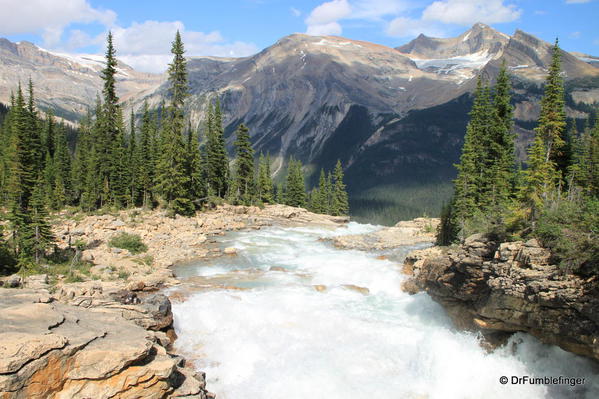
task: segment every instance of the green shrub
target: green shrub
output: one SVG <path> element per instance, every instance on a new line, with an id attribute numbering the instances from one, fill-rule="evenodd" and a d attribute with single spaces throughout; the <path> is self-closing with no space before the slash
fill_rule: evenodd
<path id="1" fill-rule="evenodd" d="M 542 245 L 550 249 L 562 269 L 567 272 L 573 272 L 584 275 L 594 275 L 599 274 L 599 200 L 595 199 L 580 203 L 568 201 L 562 201 L 544 210 L 536 224 L 533 235 L 541 241 Z"/>
<path id="2" fill-rule="evenodd" d="M 111 247 L 119 248 L 127 250 L 133 254 L 137 254 L 142 253 L 147 251 L 148 247 L 144 244 L 139 235 L 122 232 L 112 237 L 109 243 Z"/>
<path id="3" fill-rule="evenodd" d="M 120 270 L 118 274 L 118 278 L 121 279 L 126 280 L 130 275 L 130 273 L 124 270 Z"/>

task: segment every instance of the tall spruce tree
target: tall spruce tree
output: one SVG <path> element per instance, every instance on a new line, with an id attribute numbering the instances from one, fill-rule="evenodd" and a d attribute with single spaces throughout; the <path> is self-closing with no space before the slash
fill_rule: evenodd
<path id="1" fill-rule="evenodd" d="M 207 117 L 207 127 L 206 160 L 206 176 L 208 187 L 208 191 L 212 194 L 224 198 L 228 191 L 229 171 L 229 163 L 225 144 L 224 133 L 222 122 L 222 113 L 219 99 L 217 99 L 213 112 L 209 112 L 213 109 L 210 105 Z"/>
<path id="2" fill-rule="evenodd" d="M 288 165 L 288 173 L 286 182 L 285 197 L 285 201 L 286 205 L 297 207 L 306 207 L 306 194 L 305 183 L 303 174 L 301 161 L 291 158 Z"/>
<path id="3" fill-rule="evenodd" d="M 185 144 L 183 138 L 183 132 L 185 125 L 183 110 L 184 102 L 188 94 L 188 88 L 186 62 L 184 55 L 184 48 L 179 31 L 177 31 L 171 50 L 174 59 L 168 68 L 170 88 L 169 92 L 171 99 L 170 105 L 168 110 L 169 118 L 163 125 L 163 133 L 161 153 L 157 166 L 157 173 L 156 178 L 157 182 L 156 189 L 165 202 L 169 210 L 174 214 L 190 215 L 194 213 L 195 209 L 188 189 L 190 176 L 186 172 L 185 167 L 186 157 Z"/>
<path id="4" fill-rule="evenodd" d="M 344 174 L 343 173 L 343 169 L 340 160 L 338 160 L 335 167 L 333 174 L 334 179 L 332 196 L 331 213 L 334 216 L 349 215 L 349 205 L 348 196 L 345 185 L 343 181 Z"/>
<path id="5" fill-rule="evenodd" d="M 26 106 L 21 87 L 19 85 L 12 110 L 11 117 L 11 124 L 13 140 L 10 170 L 10 179 L 8 183 L 8 192 L 10 197 L 9 212 L 9 219 L 11 223 L 13 240 L 17 252 L 27 253 L 28 246 L 26 241 L 27 235 L 28 215 L 32 193 L 38 177 L 36 148 L 33 142 L 36 140 L 32 137 L 35 127 L 31 123 L 30 113 Z"/>
<path id="6" fill-rule="evenodd" d="M 188 131 L 186 151 L 186 172 L 189 177 L 189 183 L 188 192 L 190 197 L 194 203 L 198 201 L 206 195 L 205 191 L 203 171 L 203 163 L 201 158 L 199 133 L 197 129 L 193 129 L 189 126 Z"/>
<path id="7" fill-rule="evenodd" d="M 564 95 L 564 85 L 563 78 L 561 74 L 561 51 L 559 46 L 557 38 L 552 50 L 552 60 L 547 78 L 545 83 L 544 94 L 541 101 L 541 109 L 538 126 L 535 130 L 542 140 L 545 151 L 545 162 L 551 161 L 555 168 L 557 168 L 557 163 L 562 155 L 563 148 L 566 142 L 565 138 L 566 130 L 565 102 Z M 561 173 L 566 171 L 557 169 L 556 171 Z"/>
<path id="8" fill-rule="evenodd" d="M 49 215 L 46 208 L 46 200 L 44 197 L 44 185 L 41 176 L 37 181 L 32 194 L 30 214 L 29 217 L 29 226 L 27 226 L 28 237 L 26 239 L 28 250 L 33 256 L 35 262 L 38 264 L 45 255 L 46 249 L 50 246 L 54 239 L 49 221 Z"/>
<path id="9" fill-rule="evenodd" d="M 96 115 L 97 135 L 93 144 L 96 148 L 98 180 L 102 186 L 101 195 L 99 202 L 100 206 L 108 204 L 121 205 L 126 194 L 124 184 L 121 180 L 123 173 L 121 169 L 123 153 L 122 148 L 124 141 L 122 115 L 119 104 L 119 99 L 116 93 L 116 82 L 115 78 L 117 65 L 116 52 L 113 43 L 112 33 L 109 32 L 107 38 L 107 47 L 105 57 L 105 66 L 102 71 L 103 87 L 103 103 Z"/>
<path id="10" fill-rule="evenodd" d="M 544 204 L 561 186 L 561 180 L 566 174 L 568 170 L 559 170 L 557 163 L 562 154 L 565 143 L 566 126 L 563 79 L 561 75 L 560 50 L 556 39 L 552 54 L 552 61 L 546 81 L 543 97 L 541 101 L 541 112 L 539 117 L 538 126 L 535 130 L 535 139 L 529 150 L 528 168 L 526 172 L 526 182 L 523 193 L 521 195 L 528 210 L 529 219 L 535 221 Z"/>
<path id="11" fill-rule="evenodd" d="M 256 185 L 257 191 L 257 196 L 259 201 L 265 203 L 274 203 L 273 182 L 271 177 L 270 164 L 270 157 L 268 154 L 266 157 L 261 153 L 259 158 L 258 167 L 258 173 Z"/>
<path id="12" fill-rule="evenodd" d="M 489 154 L 490 158 L 487 167 L 491 173 L 489 184 L 491 188 L 489 208 L 494 209 L 498 209 L 502 213 L 510 198 L 514 196 L 515 170 L 514 133 L 512 133 L 513 117 L 513 108 L 511 105 L 511 85 L 505 60 L 504 60 L 500 69 L 494 89 L 493 107 L 494 111 L 494 118 L 492 130 L 492 138 L 489 150 Z"/>
<path id="13" fill-rule="evenodd" d="M 324 169 L 321 169 L 319 179 L 319 183 L 318 188 L 313 191 L 312 211 L 316 213 L 322 214 L 326 214 L 330 213 L 329 204 L 329 192 L 327 192 L 327 181 Z"/>
<path id="14" fill-rule="evenodd" d="M 141 203 L 144 208 L 150 207 L 152 202 L 152 192 L 156 160 L 155 153 L 156 129 L 155 120 L 150 113 L 147 102 L 144 102 L 142 118 L 140 129 L 140 139 L 138 147 L 138 156 L 135 158 L 139 159 L 139 185 L 141 193 Z"/>
<path id="15" fill-rule="evenodd" d="M 140 185 L 140 168 L 142 154 L 140 154 L 137 136 L 137 131 L 135 121 L 135 117 L 133 109 L 131 108 L 129 120 L 129 131 L 127 147 L 127 158 L 126 156 L 127 164 L 127 172 L 126 177 L 128 189 L 128 198 L 127 202 L 129 206 L 136 206 L 139 204 L 141 188 Z"/>
<path id="16" fill-rule="evenodd" d="M 234 143 L 236 158 L 235 163 L 234 187 L 237 189 L 233 196 L 246 205 L 250 205 L 253 194 L 254 170 L 254 151 L 251 144 L 249 130 L 244 124 L 240 124 L 236 132 L 236 139 Z"/>
<path id="17" fill-rule="evenodd" d="M 488 129 L 490 127 L 489 118 L 493 115 L 490 103 L 488 88 L 479 77 L 474 95 L 474 101 L 466 131 L 460 162 L 456 167 L 458 171 L 457 177 L 454 181 L 455 190 L 453 203 L 455 208 L 452 213 L 456 218 L 456 223 L 462 231 L 465 227 L 466 221 L 472 217 L 476 211 L 480 209 L 482 193 L 485 189 L 485 174 L 489 171 L 485 170 L 485 159 L 488 155 L 487 151 L 489 142 Z"/>

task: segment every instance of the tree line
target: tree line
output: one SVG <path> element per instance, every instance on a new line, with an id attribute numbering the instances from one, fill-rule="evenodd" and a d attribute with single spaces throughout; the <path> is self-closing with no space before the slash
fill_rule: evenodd
<path id="1" fill-rule="evenodd" d="M 72 143 L 67 138 L 67 126 L 57 122 L 50 110 L 42 117 L 36 107 L 33 83 L 29 82 L 26 96 L 20 84 L 11 100 L 0 128 L 0 138 L 4 144 L 0 151 L 0 205 L 5 209 L 9 241 L 0 240 L 0 259 L 12 254 L 21 264 L 40 261 L 53 241 L 49 212 L 72 206 L 87 212 L 138 207 L 167 209 L 170 215 L 192 215 L 206 206 L 224 201 L 234 204 L 255 205 L 279 203 L 307 208 L 315 212 L 336 215 L 347 215 L 349 210 L 341 163 L 337 162 L 334 171 L 321 171 L 321 182 L 317 188 L 307 192 L 301 161 L 289 159 L 286 179 L 277 185 L 273 181 L 270 155 L 260 153 L 257 160 L 251 143 L 249 129 L 241 123 L 235 132 L 234 159 L 229 158 L 224 134 L 222 109 L 219 100 L 209 101 L 205 120 L 199 128 L 193 129 L 184 111 L 185 102 L 189 92 L 184 45 L 178 31 L 172 46 L 173 59 L 168 68 L 168 103 L 163 102 L 154 110 L 145 103 L 138 118 L 132 110 L 126 125 L 116 89 L 117 59 L 111 33 L 107 38 L 106 63 L 102 73 L 103 84 L 102 97 L 97 99 L 95 108 L 82 118 Z"/>
<path id="2" fill-rule="evenodd" d="M 545 83 L 540 112 L 533 142 L 529 147 L 526 165 L 517 165 L 514 154 L 513 114 L 510 79 L 504 62 L 501 68 L 495 85 L 492 89 L 487 81 L 478 79 L 459 164 L 457 177 L 454 181 L 454 194 L 450 202 L 443 208 L 436 243 L 443 245 L 459 242 L 469 235 L 478 232 L 488 233 L 501 240 L 511 240 L 531 237 L 538 238 L 544 246 L 549 247 L 565 270 L 588 274 L 599 274 L 599 120 L 587 120 L 583 130 L 579 132 L 575 122 L 566 118 L 564 81 L 561 69 L 560 49 L 557 40 L 552 50 L 552 60 Z"/>

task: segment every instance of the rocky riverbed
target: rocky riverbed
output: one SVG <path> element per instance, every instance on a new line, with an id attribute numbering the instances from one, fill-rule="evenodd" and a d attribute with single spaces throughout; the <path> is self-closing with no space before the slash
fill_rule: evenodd
<path id="1" fill-rule="evenodd" d="M 65 248 L 78 241 L 87 244 L 80 257 L 92 264 L 89 275 L 80 275 L 84 282 L 68 283 L 60 276 L 54 282 L 45 274 L 25 277 L 14 275 L 1 279 L 0 298 L 0 399 L 58 398 L 209 398 L 213 396 L 205 388 L 205 376 L 173 351 L 172 345 L 176 337 L 173 328 L 173 316 L 169 299 L 156 291 L 179 283 L 170 268 L 173 264 L 191 259 L 235 255 L 234 249 L 215 247 L 212 237 L 230 231 L 245 229 L 257 229 L 274 224 L 299 226 L 308 225 L 335 227 L 346 222 L 347 218 L 311 214 L 305 210 L 275 204 L 264 208 L 224 206 L 191 218 L 169 218 L 164 212 L 132 210 L 109 215 L 79 217 L 65 214 L 59 215 L 54 226 L 57 248 Z M 134 255 L 125 250 L 110 247 L 109 240 L 120 231 L 139 235 L 149 249 L 142 254 Z"/>

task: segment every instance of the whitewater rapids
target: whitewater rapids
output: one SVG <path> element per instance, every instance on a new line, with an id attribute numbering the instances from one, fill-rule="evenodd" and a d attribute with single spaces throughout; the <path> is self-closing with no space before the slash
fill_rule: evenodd
<path id="1" fill-rule="evenodd" d="M 194 360 L 196 369 L 206 371 L 208 388 L 220 399 L 293 399 L 298 398 L 363 399 L 541 398 L 599 398 L 599 370 L 594 362 L 566 352 L 557 347 L 545 345 L 525 334 L 515 334 L 504 347 L 490 353 L 481 348 L 478 335 L 456 331 L 442 308 L 424 293 L 410 296 L 399 289 L 403 278 L 398 263 L 379 258 L 380 254 L 338 249 L 319 239 L 335 235 L 362 233 L 377 230 L 376 226 L 352 223 L 347 227 L 331 230 L 315 228 L 272 228 L 230 234 L 222 239 L 220 245 L 238 249 L 238 256 L 221 258 L 179 266 L 175 273 L 185 282 L 179 290 L 192 290 L 188 298 L 173 305 L 178 351 Z M 580 386 L 502 385 L 499 381 L 502 376 L 556 377 L 560 376 L 585 378 L 585 384 Z M 406 253 L 420 246 L 402 248 L 401 253 Z"/>

